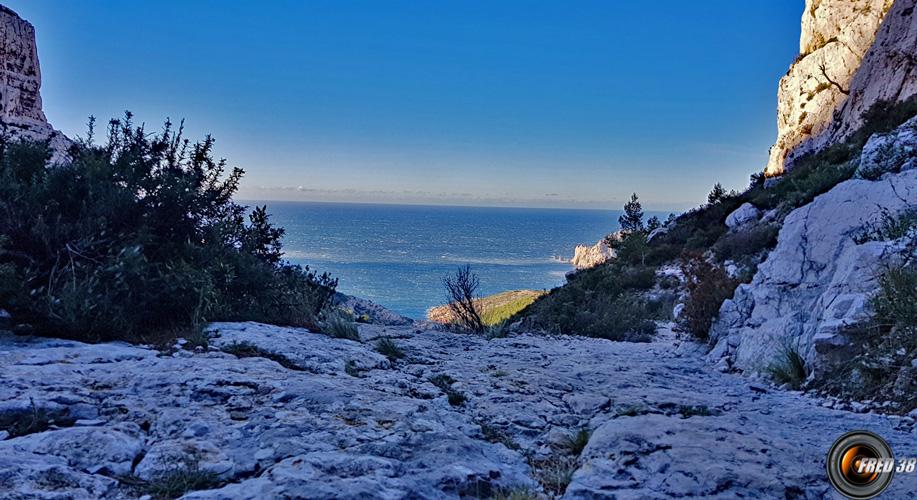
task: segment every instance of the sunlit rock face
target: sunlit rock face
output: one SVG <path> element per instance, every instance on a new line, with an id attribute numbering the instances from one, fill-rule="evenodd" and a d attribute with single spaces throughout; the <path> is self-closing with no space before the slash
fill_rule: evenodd
<path id="1" fill-rule="evenodd" d="M 11 10 L 0 4 L 0 128 L 12 137 L 33 140 L 50 140 L 52 148 L 55 152 L 52 162 L 61 160 L 70 142 L 67 138 L 48 123 L 42 109 L 42 101 L 40 92 L 41 82 L 41 75 L 35 40 L 35 32 L 34 27 Z"/>
<path id="2" fill-rule="evenodd" d="M 604 241 L 598 241 L 594 246 L 580 245 L 576 245 L 574 256 L 570 262 L 578 269 L 586 269 L 594 267 L 607 261 L 615 256 L 614 250 L 608 247 Z"/>
<path id="3" fill-rule="evenodd" d="M 864 114 L 879 101 L 901 102 L 917 94 L 917 8 L 917 0 L 897 0 L 886 16 L 875 40 L 850 83 L 849 96 L 838 110 L 832 123 L 826 131 L 789 157 L 788 166 L 800 154 L 844 140 L 863 125 Z"/>
<path id="4" fill-rule="evenodd" d="M 894 0 L 806 0 L 802 21 L 799 56 L 779 83 L 778 91 L 777 140 L 771 149 L 766 171 L 767 175 L 779 175 L 796 155 L 801 145 L 826 131 L 831 125 L 834 113 L 848 98 L 852 80 L 874 40 L 881 24 L 892 5 Z M 914 0 L 899 0 L 899 4 L 912 4 Z"/>

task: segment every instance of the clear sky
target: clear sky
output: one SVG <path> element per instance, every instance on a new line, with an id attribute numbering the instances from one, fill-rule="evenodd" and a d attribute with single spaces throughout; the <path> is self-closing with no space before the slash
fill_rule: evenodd
<path id="1" fill-rule="evenodd" d="M 46 115 L 55 126 L 70 135 L 84 135 L 87 115 L 95 114 L 102 122 L 129 109 L 150 126 L 158 127 L 164 118 L 183 119 L 195 139 L 209 132 L 217 138 L 217 153 L 247 171 L 240 198 L 540 206 L 617 207 L 634 190 L 649 208 L 669 210 L 698 204 L 717 180 L 729 188 L 744 188 L 750 173 L 762 169 L 776 134 L 776 85 L 797 53 L 802 0 L 658 0 L 653 2 L 427 1 L 107 1 L 3 0 L 36 27 Z"/>

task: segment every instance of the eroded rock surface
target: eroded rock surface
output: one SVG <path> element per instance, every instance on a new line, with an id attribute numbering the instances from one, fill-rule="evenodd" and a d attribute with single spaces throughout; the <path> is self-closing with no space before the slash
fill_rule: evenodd
<path id="1" fill-rule="evenodd" d="M 657 341 L 646 344 L 620 343 L 588 338 L 517 336 L 495 340 L 403 326 L 360 325 L 363 343 L 335 339 L 303 330 L 248 323 L 217 324 L 209 350 L 163 352 L 117 343 L 90 345 L 77 342 L 0 335 L 0 408 L 48 408 L 71 416 L 70 427 L 54 427 L 0 441 L 0 497 L 124 498 L 142 494 L 129 484 L 157 478 L 165 471 L 191 464 L 220 478 L 217 488 L 189 493 L 188 498 L 427 498 L 488 497 L 495 489 L 527 487 L 546 494 L 545 464 L 566 464 L 573 477 L 564 498 L 653 498 L 681 495 L 769 497 L 789 495 L 818 498 L 830 493 L 822 461 L 831 442 L 844 431 L 865 427 L 881 434 L 902 452 L 914 443 L 913 419 L 832 410 L 800 394 L 762 388 L 741 377 L 713 371 L 693 346 L 680 345 L 664 324 Z M 298 370 L 261 357 L 239 358 L 220 351 L 240 342 L 285 355 Z M 560 444 L 583 427 L 593 431 L 581 456 L 569 456 Z M 384 336 L 395 340 L 405 356 L 393 362 L 374 351 L 375 341 Z M 889 498 L 904 498 L 917 487 L 917 477 L 903 475 L 895 478 Z M 465 398 L 451 403 L 444 388 Z"/>

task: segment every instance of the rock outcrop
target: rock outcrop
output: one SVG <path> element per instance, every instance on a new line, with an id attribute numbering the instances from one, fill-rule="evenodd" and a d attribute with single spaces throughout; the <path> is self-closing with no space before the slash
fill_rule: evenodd
<path id="1" fill-rule="evenodd" d="M 781 350 L 791 348 L 803 355 L 810 366 L 818 368 L 821 354 L 847 342 L 843 329 L 870 318 L 869 299 L 877 289 L 877 278 L 888 266 L 898 266 L 917 259 L 917 234 L 888 241 L 866 241 L 861 237 L 869 228 L 878 226 L 885 220 L 917 208 L 917 169 L 901 169 L 894 155 L 886 155 L 883 167 L 876 167 L 877 155 L 874 149 L 865 148 L 859 160 L 875 173 L 876 180 L 854 179 L 841 183 L 809 204 L 796 209 L 787 216 L 779 233 L 777 246 L 760 266 L 751 283 L 740 285 L 732 299 L 725 302 L 711 331 L 716 346 L 710 355 L 714 360 L 725 359 L 734 367 L 744 370 L 761 371 L 776 360 Z M 917 119 L 913 119 L 882 138 L 890 150 L 903 151 L 907 145 L 888 138 L 911 141 Z"/>
<path id="2" fill-rule="evenodd" d="M 54 153 L 52 163 L 63 159 L 70 142 L 62 133 L 54 129 L 47 121 L 43 111 L 40 91 L 41 83 L 41 74 L 37 52 L 34 27 L 11 10 L 0 4 L 0 129 L 14 139 L 19 138 L 30 140 L 48 140 Z"/>
<path id="3" fill-rule="evenodd" d="M 585 245 L 576 245 L 574 255 L 570 262 L 578 269 L 585 269 L 597 266 L 615 257 L 615 253 L 613 249 L 609 248 L 605 241 L 600 241 L 591 246 Z"/>
<path id="4" fill-rule="evenodd" d="M 832 123 L 835 110 L 844 103 L 852 88 L 851 83 L 866 54 L 876 39 L 876 34 L 894 0 L 806 0 L 800 39 L 800 54 L 787 73 L 780 81 L 778 89 L 777 140 L 771 150 L 765 173 L 770 176 L 779 175 L 799 151 L 807 151 L 813 146 L 803 144 L 824 133 Z M 901 7 L 914 0 L 897 0 Z"/>

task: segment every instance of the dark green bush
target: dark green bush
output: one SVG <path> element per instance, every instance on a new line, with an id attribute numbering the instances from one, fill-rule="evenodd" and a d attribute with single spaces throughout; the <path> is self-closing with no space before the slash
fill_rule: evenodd
<path id="1" fill-rule="evenodd" d="M 554 333 L 580 335 L 618 340 L 647 341 L 655 330 L 653 310 L 648 302 L 640 297 L 639 292 L 652 287 L 654 282 L 654 268 L 628 265 L 615 261 L 592 268 L 580 271 L 571 276 L 567 284 L 538 299 L 524 311 L 520 318 L 524 320 L 525 327 Z"/>
<path id="2" fill-rule="evenodd" d="M 722 267 L 711 264 L 702 258 L 697 257 L 686 260 L 682 264 L 682 268 L 685 278 L 687 297 L 684 308 L 679 318 L 680 326 L 699 340 L 707 341 L 709 337 L 709 330 L 717 316 L 723 302 L 732 297 L 739 281 L 730 277 Z"/>
<path id="3" fill-rule="evenodd" d="M 93 145 L 91 126 L 88 140 L 78 142 L 70 151 L 71 161 L 54 167 L 47 165 L 50 156 L 47 144 L 0 140 L 0 234 L 6 242 L 0 257 L 0 307 L 9 310 L 17 322 L 32 324 L 37 332 L 92 341 L 111 339 L 146 340 L 213 320 L 251 320 L 290 325 L 314 327 L 334 291 L 336 280 L 281 261 L 282 229 L 271 226 L 264 206 L 251 211 L 231 201 L 244 171 L 237 168 L 227 172 L 226 162 L 213 160 L 213 138 L 192 145 L 167 122 L 162 132 L 153 134 L 132 125 L 130 113 L 122 120 L 111 120 L 106 145 Z"/>
<path id="4" fill-rule="evenodd" d="M 750 229 L 733 233 L 725 233 L 712 248 L 713 252 L 720 261 L 733 260 L 740 260 L 745 257 L 757 254 L 764 250 L 770 249 L 776 244 L 779 226 L 767 224 L 757 226 Z"/>

